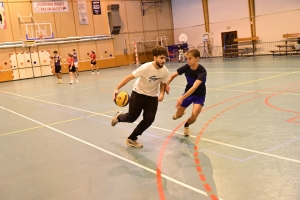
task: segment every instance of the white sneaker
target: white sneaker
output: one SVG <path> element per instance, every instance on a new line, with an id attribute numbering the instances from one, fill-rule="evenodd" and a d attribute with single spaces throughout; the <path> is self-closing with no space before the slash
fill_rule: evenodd
<path id="1" fill-rule="evenodd" d="M 80 80 L 76 79 L 76 82 L 79 83 L 79 81 Z"/>
<path id="2" fill-rule="evenodd" d="M 186 137 L 190 136 L 190 132 L 189 127 L 184 127 L 184 136 Z"/>
<path id="3" fill-rule="evenodd" d="M 122 114 L 122 111 L 118 111 L 114 117 L 113 117 L 111 121 L 111 125 L 114 126 L 119 122 L 118 119 L 117 119 L 120 114 Z"/>
<path id="4" fill-rule="evenodd" d="M 73 81 L 70 81 L 69 84 L 73 84 Z"/>
<path id="5" fill-rule="evenodd" d="M 99 74 L 99 72 L 96 73 Z"/>
<path id="6" fill-rule="evenodd" d="M 138 148 L 142 148 L 143 146 L 143 144 L 138 143 L 137 140 L 134 140 L 134 141 L 130 139 L 126 139 L 125 144 L 132 147 Z"/>
<path id="7" fill-rule="evenodd" d="M 95 74 L 93 71 L 92 74 Z"/>

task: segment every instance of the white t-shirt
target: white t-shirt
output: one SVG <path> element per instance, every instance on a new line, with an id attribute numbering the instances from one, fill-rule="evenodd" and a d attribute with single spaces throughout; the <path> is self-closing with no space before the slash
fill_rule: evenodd
<path id="1" fill-rule="evenodd" d="M 156 69 L 152 64 L 152 62 L 149 62 L 142 65 L 131 73 L 138 79 L 137 79 L 134 84 L 133 91 L 138 92 L 136 93 L 143 94 L 149 96 L 153 96 L 153 97 L 157 96 L 160 83 L 166 83 L 168 76 L 169 71 L 165 65 L 161 68 L 160 69 Z"/>

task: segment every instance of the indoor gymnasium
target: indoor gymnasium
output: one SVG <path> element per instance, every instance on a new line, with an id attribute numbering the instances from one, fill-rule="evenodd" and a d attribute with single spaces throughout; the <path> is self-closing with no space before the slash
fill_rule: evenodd
<path id="1" fill-rule="evenodd" d="M 0 200 L 235 200 L 300 200 L 300 27 L 298 21 L 300 17 L 300 0 L 97 0 L 93 1 L 57 0 L 0 0 Z"/>

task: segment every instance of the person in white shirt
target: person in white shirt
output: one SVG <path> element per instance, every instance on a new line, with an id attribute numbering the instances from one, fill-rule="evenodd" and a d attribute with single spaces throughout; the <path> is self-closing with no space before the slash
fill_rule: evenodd
<path id="1" fill-rule="evenodd" d="M 79 76 L 78 69 L 78 60 L 77 53 L 75 49 L 73 49 L 73 55 L 72 53 L 74 60 L 74 65 L 76 70 L 77 76 Z"/>
<path id="2" fill-rule="evenodd" d="M 167 52 L 166 48 L 161 46 L 157 46 L 152 49 L 152 53 L 154 61 L 145 63 L 131 73 L 127 76 L 118 84 L 113 93 L 113 100 L 114 100 L 120 89 L 130 81 L 136 78 L 138 78 L 135 82 L 132 92 L 130 96 L 129 109 L 128 113 L 122 114 L 121 110 L 112 118 L 111 125 L 114 126 L 119 122 L 123 122 L 132 123 L 139 117 L 143 110 L 143 118 L 142 120 L 133 131 L 131 135 L 126 139 L 125 144 L 133 147 L 140 148 L 144 146 L 137 142 L 139 136 L 152 124 L 155 119 L 156 111 L 157 113 L 158 102 L 163 101 L 164 97 L 165 89 L 169 71 L 164 64 L 166 61 Z"/>

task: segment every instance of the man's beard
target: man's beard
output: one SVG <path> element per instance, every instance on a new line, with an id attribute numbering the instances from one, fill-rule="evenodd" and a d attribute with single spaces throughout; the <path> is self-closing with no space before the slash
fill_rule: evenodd
<path id="1" fill-rule="evenodd" d="M 156 65 L 160 68 L 162 68 L 164 65 L 164 63 L 160 64 L 156 61 Z"/>

